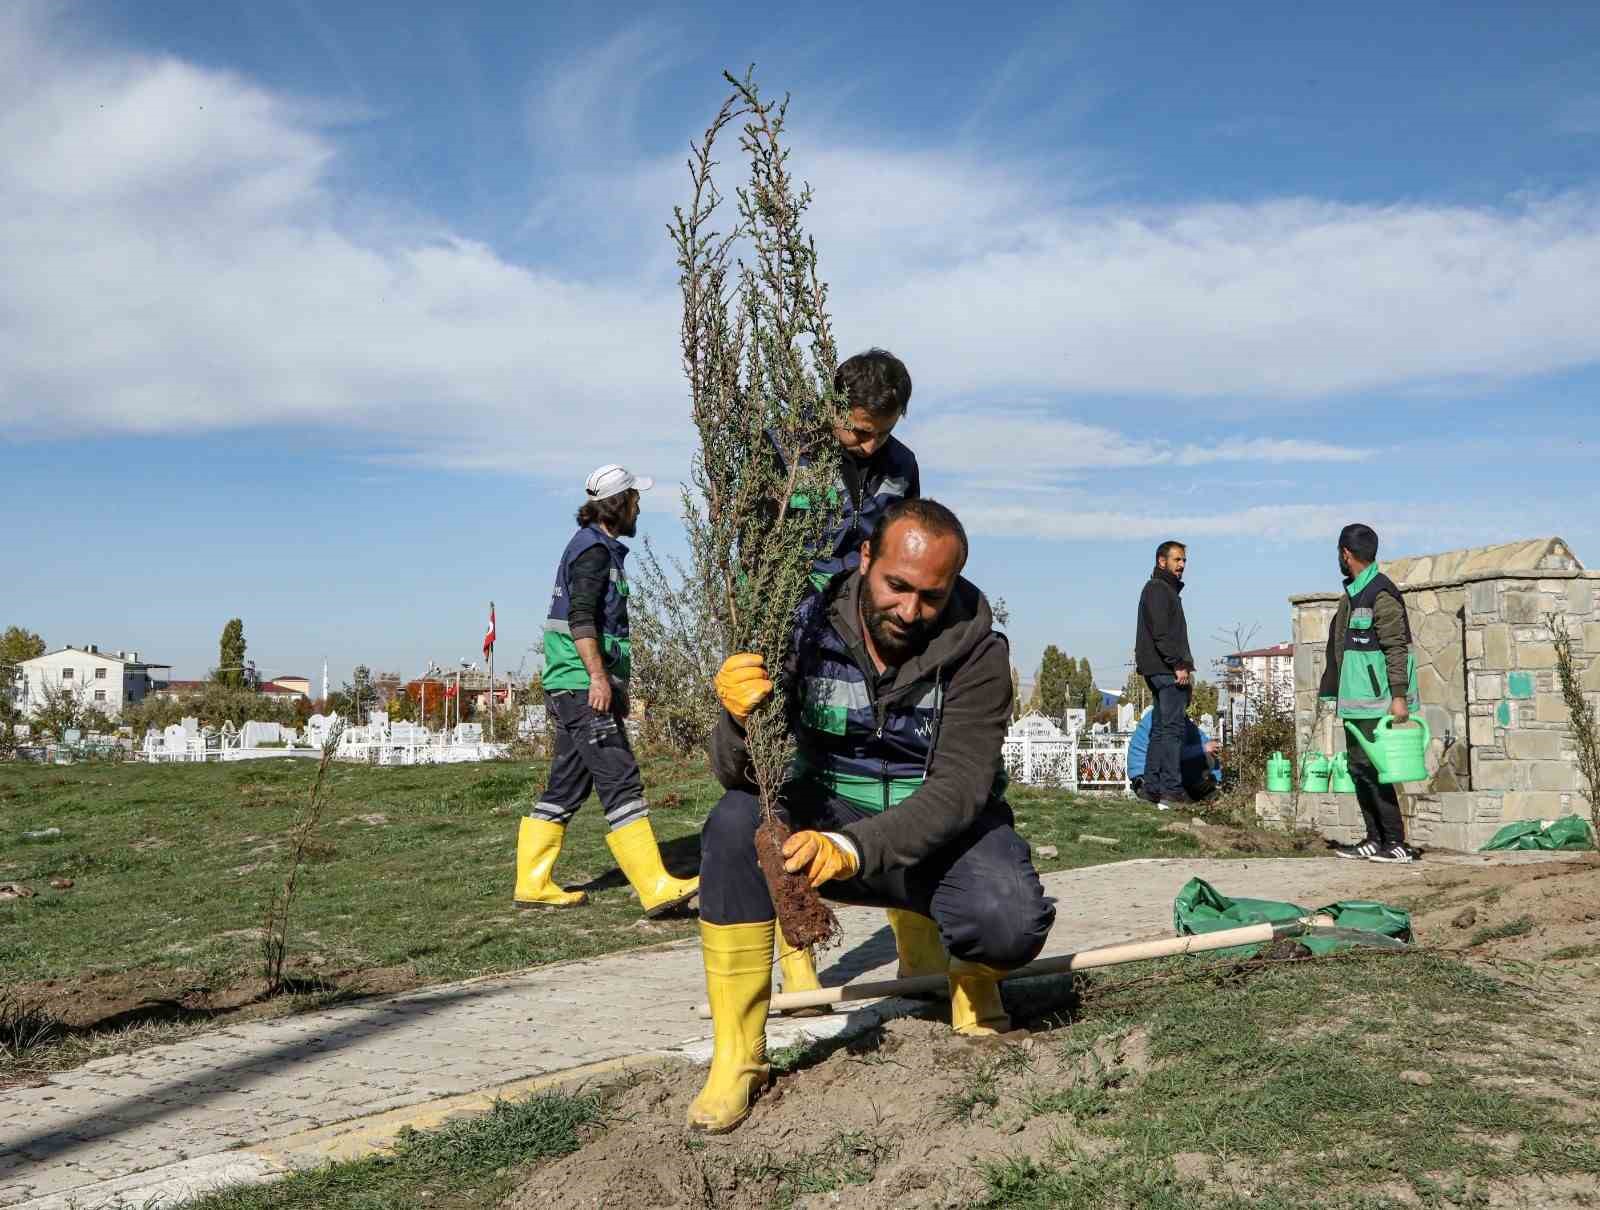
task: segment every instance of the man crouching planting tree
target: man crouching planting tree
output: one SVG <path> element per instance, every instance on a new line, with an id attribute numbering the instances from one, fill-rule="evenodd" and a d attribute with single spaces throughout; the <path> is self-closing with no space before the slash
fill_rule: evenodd
<path id="1" fill-rule="evenodd" d="M 585 482 L 585 501 L 575 516 L 578 528 L 559 559 L 544 636 L 544 669 L 541 677 L 548 709 L 555 719 L 555 747 L 546 788 L 519 827 L 514 902 L 517 907 L 572 907 L 586 902 L 584 893 L 565 891 L 550 878 L 570 819 L 597 788 L 609 827 L 606 843 L 650 918 L 681 906 L 694 897 L 699 881 L 674 879 L 664 868 L 648 814 L 640 770 L 625 729 L 631 654 L 625 562 L 629 548 L 618 539 L 635 535 L 641 494 L 654 483 L 611 463 L 595 470 Z"/>
<path id="2" fill-rule="evenodd" d="M 884 512 L 897 500 L 921 496 L 918 462 L 913 452 L 893 434 L 907 412 L 912 392 L 912 379 L 905 363 L 885 349 L 873 348 L 842 361 L 834 376 L 835 393 L 849 409 L 832 431 L 839 451 L 837 480 L 829 489 L 824 508 L 828 524 L 817 546 L 811 550 L 810 577 L 813 587 L 821 592 L 833 578 L 858 567 L 860 548 L 871 536 Z M 945 973 L 948 961 L 933 921 L 910 912 L 892 909 L 887 913 L 899 958 L 899 978 Z M 819 989 L 820 985 L 811 950 L 790 946 L 778 939 L 780 972 L 785 993 Z M 781 470 L 788 465 L 788 453 L 774 442 Z M 814 1015 L 827 1009 L 802 1009 L 795 1015 Z"/>
<path id="3" fill-rule="evenodd" d="M 805 602 L 797 613 L 781 680 L 790 687 L 786 719 L 799 751 L 783 793 L 783 815 L 796 830 L 784 846 L 785 866 L 837 901 L 907 910 L 932 919 L 948 952 L 952 1026 L 963 1036 L 988 1036 L 1009 1029 L 996 980 L 1038 956 L 1055 917 L 1003 795 L 1001 751 L 1013 701 L 1008 649 L 982 593 L 960 575 L 969 551 L 965 531 L 950 509 L 925 498 L 893 504 L 861 551 L 859 567 Z M 742 1122 L 767 1078 L 764 1029 L 770 1001 L 774 906 L 752 843 L 761 813 L 749 764 L 744 723 L 773 690 L 760 654 L 732 655 L 716 680 L 724 715 L 712 739 L 712 767 L 727 791 L 709 816 L 702 834 L 701 930 L 714 1029 L 714 1054 L 706 1085 L 689 1109 L 690 1126 L 715 1133 Z"/>

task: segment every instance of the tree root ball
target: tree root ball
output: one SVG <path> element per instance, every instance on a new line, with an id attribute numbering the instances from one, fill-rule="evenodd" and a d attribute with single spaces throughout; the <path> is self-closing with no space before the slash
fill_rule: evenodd
<path id="1" fill-rule="evenodd" d="M 777 818 L 768 818 L 759 825 L 754 836 L 759 865 L 768 885 L 783 938 L 791 947 L 803 948 L 830 943 L 840 935 L 841 928 L 835 915 L 802 874 L 785 872 L 782 848 L 793 831 Z"/>

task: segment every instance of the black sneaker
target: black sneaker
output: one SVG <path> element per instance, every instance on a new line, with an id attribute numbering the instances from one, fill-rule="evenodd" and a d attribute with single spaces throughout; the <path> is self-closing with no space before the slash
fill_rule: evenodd
<path id="1" fill-rule="evenodd" d="M 1372 857 L 1380 850 L 1377 842 L 1366 840 L 1354 845 L 1343 845 L 1334 847 L 1333 852 L 1336 857 L 1351 859 L 1367 859 Z"/>
<path id="2" fill-rule="evenodd" d="M 1368 855 L 1368 860 L 1387 863 L 1412 863 L 1415 859 L 1411 852 L 1405 844 L 1397 844 Z"/>

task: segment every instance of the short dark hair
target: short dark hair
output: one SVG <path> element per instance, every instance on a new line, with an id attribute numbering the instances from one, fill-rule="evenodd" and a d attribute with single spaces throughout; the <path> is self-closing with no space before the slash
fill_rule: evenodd
<path id="1" fill-rule="evenodd" d="M 936 536 L 956 536 L 961 548 L 961 566 L 965 566 L 970 550 L 966 531 L 954 512 L 944 505 L 927 498 L 903 498 L 889 507 L 881 517 L 869 540 L 868 547 L 869 554 L 874 560 L 880 556 L 884 536 L 893 524 L 903 519 L 914 521 L 919 527 Z"/>
<path id="2" fill-rule="evenodd" d="M 613 531 L 617 530 L 627 521 L 629 506 L 639 493 L 632 488 L 599 500 L 586 501 L 577 511 L 576 520 L 579 528 L 599 524 Z"/>
<path id="3" fill-rule="evenodd" d="M 1169 556 L 1172 550 L 1177 549 L 1186 551 L 1186 544 L 1176 540 L 1166 540 L 1159 545 L 1156 552 L 1156 560 L 1158 561 Z"/>
<path id="4" fill-rule="evenodd" d="M 1379 547 L 1379 539 L 1377 533 L 1369 526 L 1359 523 L 1351 523 L 1342 529 L 1339 536 L 1338 545 L 1363 563 L 1371 563 L 1376 559 Z"/>
<path id="5" fill-rule="evenodd" d="M 861 408 L 877 419 L 899 418 L 907 413 L 912 392 L 912 380 L 904 363 L 889 351 L 876 347 L 854 355 L 838 366 L 834 378 L 835 390 L 844 394 L 850 408 Z"/>

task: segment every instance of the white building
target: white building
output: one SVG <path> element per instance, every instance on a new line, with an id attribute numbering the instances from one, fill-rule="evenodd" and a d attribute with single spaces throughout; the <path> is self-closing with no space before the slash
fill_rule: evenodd
<path id="1" fill-rule="evenodd" d="M 1229 720 L 1232 728 L 1239 728 L 1255 720 L 1263 708 L 1276 713 L 1293 714 L 1295 700 L 1294 663 L 1295 646 L 1292 642 L 1234 653 L 1224 658 L 1224 685 L 1229 695 Z"/>
<path id="2" fill-rule="evenodd" d="M 102 651 L 95 645 L 79 648 L 70 645 L 22 662 L 19 666 L 17 705 L 26 713 L 31 713 L 44 703 L 47 689 L 71 693 L 86 706 L 92 706 L 116 718 L 124 706 L 142 701 L 152 690 L 164 684 L 169 666 L 143 662 L 138 651 Z"/>

